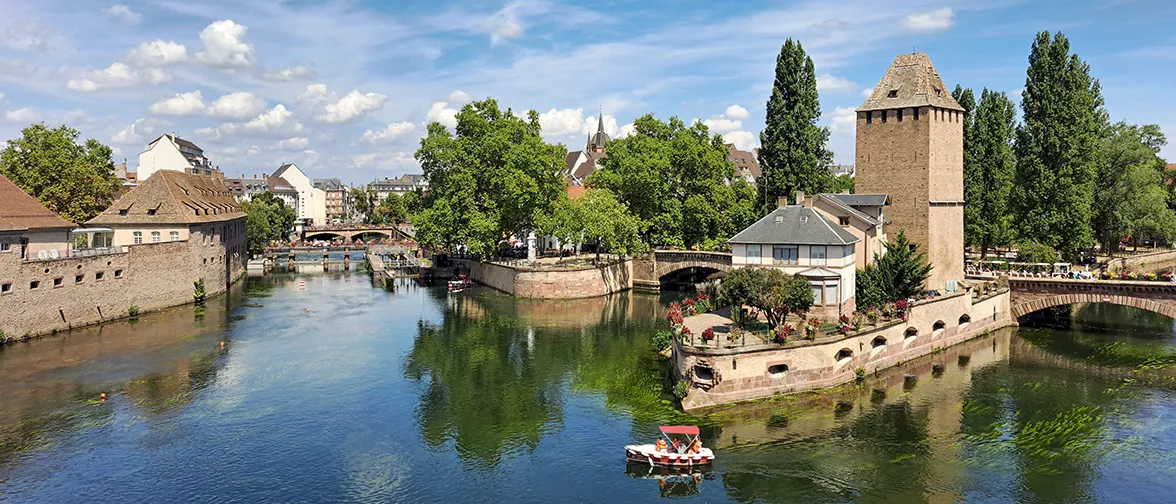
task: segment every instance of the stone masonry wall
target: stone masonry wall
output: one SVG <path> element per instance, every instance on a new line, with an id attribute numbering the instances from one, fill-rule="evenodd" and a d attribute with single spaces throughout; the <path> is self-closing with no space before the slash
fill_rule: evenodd
<path id="1" fill-rule="evenodd" d="M 0 330 L 8 337 L 33 336 L 127 316 L 129 307 L 134 305 L 144 312 L 193 302 L 193 283 L 204 278 L 206 292 L 209 297 L 225 292 L 230 284 L 243 276 L 247 259 L 245 251 L 244 218 L 235 221 L 193 227 L 189 241 L 151 243 L 128 246 L 127 252 L 100 256 L 42 261 L 22 261 L 14 255 L 0 255 L 0 284 L 11 284 L 9 291 L 0 295 Z M 40 282 L 36 289 L 32 288 L 32 282 Z"/>
<path id="2" fill-rule="evenodd" d="M 471 278 L 480 283 L 515 296 L 527 298 L 561 299 L 595 297 L 632 289 L 632 260 L 597 268 L 574 270 L 539 270 L 519 269 L 491 263 L 472 263 L 470 270 Z"/>

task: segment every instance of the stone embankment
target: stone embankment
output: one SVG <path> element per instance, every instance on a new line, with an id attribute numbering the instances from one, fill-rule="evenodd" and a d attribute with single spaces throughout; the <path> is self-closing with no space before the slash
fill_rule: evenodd
<path id="1" fill-rule="evenodd" d="M 591 266 L 575 268 L 535 268 L 487 262 L 467 262 L 471 278 L 476 282 L 517 297 L 543 299 L 566 299 L 596 297 L 632 289 L 633 265 L 632 260 L 622 260 L 595 267 Z"/>

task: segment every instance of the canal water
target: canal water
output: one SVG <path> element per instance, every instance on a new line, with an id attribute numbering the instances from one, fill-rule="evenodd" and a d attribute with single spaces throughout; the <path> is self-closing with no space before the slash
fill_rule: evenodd
<path id="1" fill-rule="evenodd" d="M 833 391 L 761 401 L 693 418 L 677 411 L 664 387 L 664 370 L 649 343 L 672 296 L 629 294 L 582 301 L 522 301 L 479 288 L 458 294 L 404 280 L 387 292 L 361 273 L 318 269 L 253 279 L 202 307 L 185 307 L 0 349 L 0 502 L 267 502 L 652 502 L 671 497 L 706 502 L 1058 502 L 1173 502 L 1176 498 L 1176 388 L 1163 378 L 1176 347 L 1172 320 L 1125 308 L 1100 305 L 1078 307 L 1066 326 L 1001 331 Z M 707 472 L 671 476 L 623 460 L 623 444 L 653 441 L 660 423 L 699 423 L 718 460 Z"/>

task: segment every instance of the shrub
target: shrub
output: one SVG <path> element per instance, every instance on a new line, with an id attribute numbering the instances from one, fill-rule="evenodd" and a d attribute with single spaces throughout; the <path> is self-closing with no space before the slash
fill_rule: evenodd
<path id="1" fill-rule="evenodd" d="M 129 316 L 134 317 L 139 315 L 140 313 L 140 308 L 136 305 L 132 305 L 128 307 L 127 312 Z"/>
<path id="2" fill-rule="evenodd" d="M 770 331 L 770 338 L 772 342 L 780 344 L 787 343 L 788 340 L 796 331 L 794 327 L 788 324 L 781 324 Z"/>
<path id="3" fill-rule="evenodd" d="M 866 370 L 862 367 L 858 367 L 855 371 L 855 376 L 856 380 L 860 382 L 864 380 L 866 376 Z"/>
<path id="4" fill-rule="evenodd" d="M 701 334 L 701 338 L 705 341 L 709 342 L 715 339 L 715 334 L 712 328 L 707 327 Z"/>
<path id="5" fill-rule="evenodd" d="M 673 336 L 671 332 L 667 331 L 656 331 L 652 338 L 652 343 L 655 350 L 659 352 L 663 351 L 671 345 Z"/>
<path id="6" fill-rule="evenodd" d="M 206 297 L 205 282 L 203 278 L 193 283 L 194 287 L 193 296 L 195 303 L 202 303 Z"/>
<path id="7" fill-rule="evenodd" d="M 674 395 L 680 400 L 684 399 L 688 394 L 691 384 L 687 379 L 680 380 L 674 385 L 673 390 Z"/>

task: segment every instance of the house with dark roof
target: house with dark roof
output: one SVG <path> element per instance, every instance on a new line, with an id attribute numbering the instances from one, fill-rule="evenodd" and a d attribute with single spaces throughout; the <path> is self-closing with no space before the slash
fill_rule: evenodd
<path id="1" fill-rule="evenodd" d="M 172 133 L 162 135 L 149 143 L 147 149 L 139 154 L 139 166 L 136 174 L 137 180 L 145 180 L 158 171 L 163 170 L 181 171 L 186 173 L 210 176 L 220 174 L 219 168 L 213 166 L 199 146 Z"/>
<path id="2" fill-rule="evenodd" d="M 243 245 L 245 216 L 232 192 L 220 179 L 170 170 L 159 171 L 117 200 L 106 210 L 86 223 L 90 226 L 113 229 L 113 240 L 110 246 L 121 247 L 155 243 L 188 241 L 197 230 L 213 230 L 202 236 L 220 236 L 223 243 L 226 238 L 240 238 Z"/>
<path id="3" fill-rule="evenodd" d="M 0 261 L 10 258 L 14 260 L 34 260 L 39 258 L 58 257 L 66 257 L 70 254 L 71 232 L 76 226 L 45 207 L 38 200 L 4 177 L 0 175 L 0 219 Z"/>
<path id="4" fill-rule="evenodd" d="M 888 221 L 883 211 L 890 203 L 889 196 L 885 194 L 838 194 L 822 193 L 810 197 L 799 191 L 797 197 L 798 204 L 813 208 L 830 220 L 851 233 L 861 240 L 855 245 L 856 267 L 861 269 L 874 260 L 875 255 L 880 256 L 885 253 L 885 245 L 887 241 L 886 225 Z"/>
<path id="5" fill-rule="evenodd" d="M 801 276 L 811 285 L 814 295 L 812 312 L 829 316 L 852 313 L 855 309 L 856 244 L 862 240 L 812 207 L 800 205 L 782 205 L 730 239 L 733 268 L 755 267 L 780 269 L 787 275 Z"/>
<path id="6" fill-rule="evenodd" d="M 739 150 L 732 142 L 725 145 L 729 152 L 728 159 L 736 165 L 736 175 L 745 180 L 754 187 L 758 178 L 762 175 L 762 171 L 757 159 L 757 152 Z"/>

